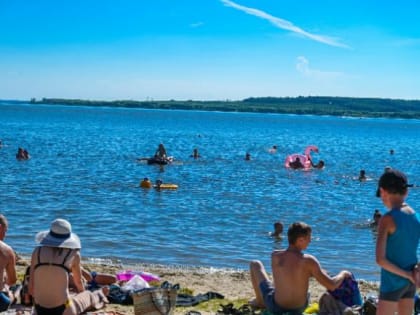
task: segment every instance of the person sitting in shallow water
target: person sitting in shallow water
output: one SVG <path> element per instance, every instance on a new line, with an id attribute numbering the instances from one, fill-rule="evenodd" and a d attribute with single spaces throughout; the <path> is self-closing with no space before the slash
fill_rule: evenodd
<path id="1" fill-rule="evenodd" d="M 245 160 L 249 161 L 250 159 L 251 161 L 251 154 L 247 152 L 245 156 Z"/>

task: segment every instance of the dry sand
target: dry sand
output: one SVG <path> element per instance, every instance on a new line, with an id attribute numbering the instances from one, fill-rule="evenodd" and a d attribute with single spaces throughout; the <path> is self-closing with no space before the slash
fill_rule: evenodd
<path id="1" fill-rule="evenodd" d="M 253 292 L 249 272 L 236 270 L 223 271 L 209 268 L 194 268 L 181 266 L 143 265 L 127 266 L 107 264 L 95 264 L 83 263 L 85 268 L 93 271 L 114 274 L 122 270 L 140 270 L 152 273 L 158 275 L 162 281 L 167 281 L 173 284 L 179 284 L 182 289 L 189 289 L 192 295 L 204 294 L 210 291 L 217 292 L 224 295 L 225 299 L 221 300 L 211 300 L 211 303 L 204 302 L 194 307 L 177 307 L 175 311 L 175 315 L 187 313 L 190 310 L 198 310 L 202 315 L 211 314 L 215 314 L 220 304 L 224 305 L 230 302 L 234 302 L 238 306 L 253 298 Z M 134 315 L 134 307 L 115 304 L 109 304 L 104 309 L 97 311 L 99 313 L 112 312 L 112 311 L 130 315 Z M 311 303 L 318 301 L 325 289 L 315 281 L 311 281 L 310 284 Z M 377 292 L 378 287 L 377 283 L 369 282 L 359 280 L 359 287 L 363 297 L 370 292 Z M 19 274 L 23 273 L 27 261 L 20 263 L 18 267 Z"/>

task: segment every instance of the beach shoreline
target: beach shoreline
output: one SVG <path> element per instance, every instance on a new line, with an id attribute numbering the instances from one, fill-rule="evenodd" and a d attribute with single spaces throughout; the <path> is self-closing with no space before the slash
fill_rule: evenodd
<path id="1" fill-rule="evenodd" d="M 158 276 L 162 281 L 167 281 L 172 284 L 179 284 L 181 290 L 186 290 L 193 295 L 204 294 L 208 292 L 216 292 L 224 296 L 224 299 L 219 299 L 201 303 L 193 307 L 176 307 L 174 314 L 177 315 L 184 314 L 191 310 L 199 311 L 202 315 L 215 314 L 222 304 L 233 303 L 238 306 L 246 303 L 254 297 L 253 289 L 251 283 L 249 272 L 245 270 L 221 269 L 202 267 L 195 267 L 183 265 L 173 266 L 168 266 L 156 264 L 147 264 L 141 263 L 128 265 L 117 262 L 111 264 L 107 261 L 92 258 L 81 261 L 86 270 L 114 274 L 120 271 L 127 270 L 148 272 Z M 98 313 L 109 312 L 117 312 L 129 315 L 134 315 L 134 309 L 133 305 L 108 304 L 104 309 L 98 310 Z M 377 282 L 373 282 L 357 279 L 362 297 L 366 296 L 372 292 L 377 294 L 379 286 Z M 310 303 L 318 302 L 325 289 L 321 286 L 313 279 L 311 279 L 309 291 L 310 293 Z M 30 264 L 28 258 L 21 258 L 18 262 L 17 268 L 20 275 L 24 273 L 25 268 Z"/>

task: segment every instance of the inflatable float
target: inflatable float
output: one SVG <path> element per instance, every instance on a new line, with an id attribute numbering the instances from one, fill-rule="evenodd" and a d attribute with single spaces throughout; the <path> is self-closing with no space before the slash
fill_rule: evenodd
<path id="1" fill-rule="evenodd" d="M 147 164 L 150 165 L 156 164 L 161 165 L 165 165 L 169 164 L 173 162 L 173 157 L 160 158 L 158 157 L 152 157 L 147 159 Z"/>
<path id="2" fill-rule="evenodd" d="M 128 281 L 136 275 L 138 275 L 146 281 L 148 282 L 155 281 L 160 281 L 160 277 L 154 274 L 142 271 L 136 271 L 126 270 L 117 273 L 116 276 L 119 281 Z"/>
<path id="3" fill-rule="evenodd" d="M 170 189 L 174 190 L 178 188 L 178 185 L 174 184 L 163 184 L 165 183 L 158 185 L 155 186 L 156 189 Z"/>
<path id="4" fill-rule="evenodd" d="M 299 154 L 297 153 L 289 155 L 286 159 L 284 165 L 286 168 L 299 169 L 309 170 L 312 166 L 311 163 L 311 155 L 310 157 L 311 152 L 315 152 L 318 153 L 318 147 L 314 145 L 310 145 L 305 149 L 304 154 Z M 303 166 L 297 167 L 292 163 L 297 163 L 299 160 L 302 165 Z"/>
<path id="5" fill-rule="evenodd" d="M 145 161 L 147 164 L 152 165 L 154 164 L 159 165 L 166 165 L 171 163 L 175 160 L 174 159 L 172 156 L 164 158 L 154 157 L 144 157 L 135 159 L 139 162 L 141 162 Z"/>

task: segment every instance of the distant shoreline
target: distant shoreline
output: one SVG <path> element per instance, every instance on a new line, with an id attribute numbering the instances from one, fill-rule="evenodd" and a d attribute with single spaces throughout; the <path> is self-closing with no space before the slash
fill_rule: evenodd
<path id="1" fill-rule="evenodd" d="M 177 100 L 149 101 L 120 100 L 112 101 L 102 101 L 75 99 L 53 98 L 32 99 L 28 102 L 21 102 L 38 105 L 56 105 L 79 106 L 133 108 L 175 110 L 195 110 L 210 111 L 233 112 L 268 113 L 306 115 L 322 115 L 335 116 L 383 118 L 391 118 L 420 119 L 420 100 L 408 100 L 373 98 L 331 97 L 326 96 L 306 97 L 266 97 L 248 98 L 243 100 L 233 101 L 199 101 L 191 100 L 181 101 Z"/>

